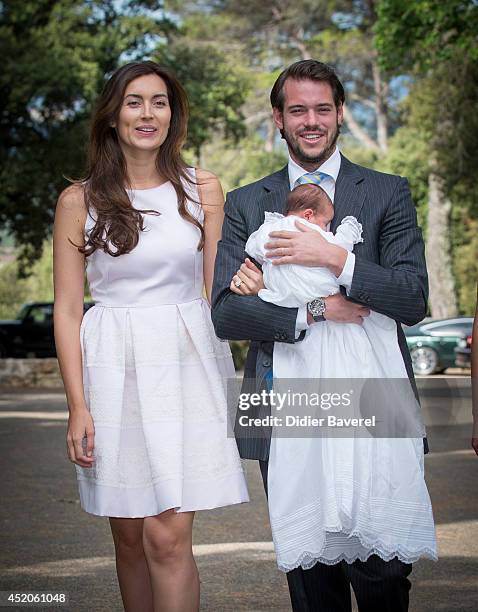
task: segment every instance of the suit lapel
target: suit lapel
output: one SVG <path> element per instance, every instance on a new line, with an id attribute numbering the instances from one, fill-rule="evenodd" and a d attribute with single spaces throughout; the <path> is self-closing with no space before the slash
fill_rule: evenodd
<path id="1" fill-rule="evenodd" d="M 262 179 L 265 192 L 259 203 L 263 211 L 278 212 L 283 214 L 285 211 L 285 203 L 287 195 L 290 190 L 288 171 L 288 167 L 286 166 L 279 171 Z"/>
<path id="2" fill-rule="evenodd" d="M 364 203 L 365 197 L 365 192 L 361 184 L 365 180 L 360 168 L 341 155 L 341 165 L 335 188 L 334 205 L 335 212 L 333 220 L 331 224 L 331 231 L 334 232 L 345 216 L 350 216 L 358 218 Z"/>

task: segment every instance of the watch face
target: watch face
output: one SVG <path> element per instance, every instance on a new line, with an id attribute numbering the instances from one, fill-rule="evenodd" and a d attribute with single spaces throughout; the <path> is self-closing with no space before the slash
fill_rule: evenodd
<path id="1" fill-rule="evenodd" d="M 309 311 L 313 317 L 319 317 L 323 315 L 325 311 L 325 302 L 320 299 L 316 299 L 309 303 L 308 307 Z"/>

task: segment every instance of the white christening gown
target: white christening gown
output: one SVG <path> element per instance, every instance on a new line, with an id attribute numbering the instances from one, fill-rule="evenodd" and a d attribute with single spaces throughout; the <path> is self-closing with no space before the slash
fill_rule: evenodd
<path id="1" fill-rule="evenodd" d="M 250 235 L 245 247 L 245 251 L 262 265 L 263 278 L 265 289 L 259 290 L 259 297 L 263 300 L 284 307 L 299 307 L 311 301 L 319 296 L 326 296 L 339 292 L 339 286 L 336 278 L 327 268 L 319 267 L 307 267 L 295 264 L 286 264 L 275 267 L 265 255 L 266 251 L 265 245 L 269 240 L 269 234 L 274 231 L 297 231 L 296 220 L 310 229 L 317 231 L 330 242 L 352 251 L 355 244 L 362 241 L 361 234 L 362 230 L 361 225 L 353 216 L 345 217 L 337 229 L 335 235 L 331 232 L 327 232 L 317 225 L 295 215 L 285 216 L 279 213 L 266 211 L 264 223 L 255 232 Z M 320 288 L 322 294 L 316 292 Z"/>
<path id="2" fill-rule="evenodd" d="M 344 560 L 350 563 L 357 559 L 364 561 L 374 553 L 387 561 L 395 557 L 410 564 L 420 557 L 437 558 L 437 547 L 431 503 L 424 478 L 423 443 L 421 437 L 385 437 L 348 433 L 346 437 L 291 437 L 280 428 L 274 427 L 271 442 L 268 472 L 268 500 L 270 519 L 278 566 L 285 572 L 300 566 L 307 570 L 318 562 L 334 564 Z M 388 416 L 409 423 L 409 430 L 418 431 L 422 425 L 418 405 L 411 392 L 397 337 L 396 321 L 373 311 L 362 326 L 325 321 L 310 326 L 303 341 L 292 344 L 276 342 L 274 346 L 274 389 L 284 390 L 293 378 L 296 391 L 300 389 L 300 379 L 305 379 L 310 391 L 310 381 L 317 381 L 320 391 L 327 390 L 327 378 L 355 379 L 354 386 L 371 381 L 373 386 L 369 404 L 371 412 L 388 412 Z M 265 222 L 249 239 L 245 251 L 262 264 L 266 289 L 258 293 L 261 298 L 282 306 L 299 307 L 318 296 L 332 295 L 340 291 L 336 278 L 328 269 L 290 265 L 274 266 L 265 257 L 264 245 L 271 231 L 297 230 L 294 223 L 297 218 L 266 212 Z M 354 217 L 346 217 L 334 235 L 301 219 L 302 223 L 320 232 L 326 239 L 351 251 L 354 244 L 361 241 L 361 226 Z M 381 392 L 375 401 L 374 390 Z"/>
<path id="3" fill-rule="evenodd" d="M 168 181 L 159 187 L 129 192 L 134 208 L 159 211 L 160 215 L 144 214 L 146 230 L 140 233 L 138 245 L 129 253 L 115 258 L 97 249 L 87 260 L 87 278 L 95 305 L 85 314 L 81 327 L 85 399 L 94 421 L 95 433 L 94 468 L 77 468 L 81 504 L 85 511 L 98 515 L 129 518 L 156 515 L 168 509 L 183 512 L 214 508 L 248 501 L 247 487 L 234 438 L 227 435 L 226 378 L 235 376 L 229 345 L 216 337 L 211 323 L 209 305 L 203 297 L 203 255 L 198 249 L 199 229 L 178 214 L 176 191 Z M 189 210 L 202 221 L 201 206 L 188 200 Z M 94 224 L 93 214 L 86 222 L 85 232 L 90 231 Z M 197 200 L 197 191 L 188 187 L 193 198 Z"/>

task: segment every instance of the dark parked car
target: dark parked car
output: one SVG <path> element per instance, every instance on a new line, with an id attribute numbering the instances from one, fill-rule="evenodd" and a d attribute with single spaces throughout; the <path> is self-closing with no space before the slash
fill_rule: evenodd
<path id="1" fill-rule="evenodd" d="M 455 348 L 472 333 L 473 317 L 458 317 L 453 319 L 433 320 L 427 319 L 416 325 L 404 328 L 406 339 L 411 356 L 415 374 L 428 375 L 441 372 L 448 367 L 455 367 Z"/>
<path id="2" fill-rule="evenodd" d="M 15 320 L 0 320 L 0 357 L 56 357 L 53 329 L 53 302 L 39 302 L 24 304 Z M 94 304 L 86 302 L 84 306 L 85 311 Z"/>
<path id="3" fill-rule="evenodd" d="M 472 335 L 470 334 L 467 338 L 460 341 L 455 349 L 455 366 L 463 368 L 471 368 L 471 353 Z"/>

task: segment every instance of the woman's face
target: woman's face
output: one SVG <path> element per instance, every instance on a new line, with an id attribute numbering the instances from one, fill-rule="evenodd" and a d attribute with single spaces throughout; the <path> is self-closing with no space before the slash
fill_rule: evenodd
<path id="1" fill-rule="evenodd" d="M 170 125 L 171 115 L 166 83 L 157 74 L 149 74 L 137 78 L 129 83 L 125 91 L 117 122 L 112 126 L 116 128 L 121 147 L 124 153 L 136 154 L 140 151 L 157 151 L 166 139 Z"/>

